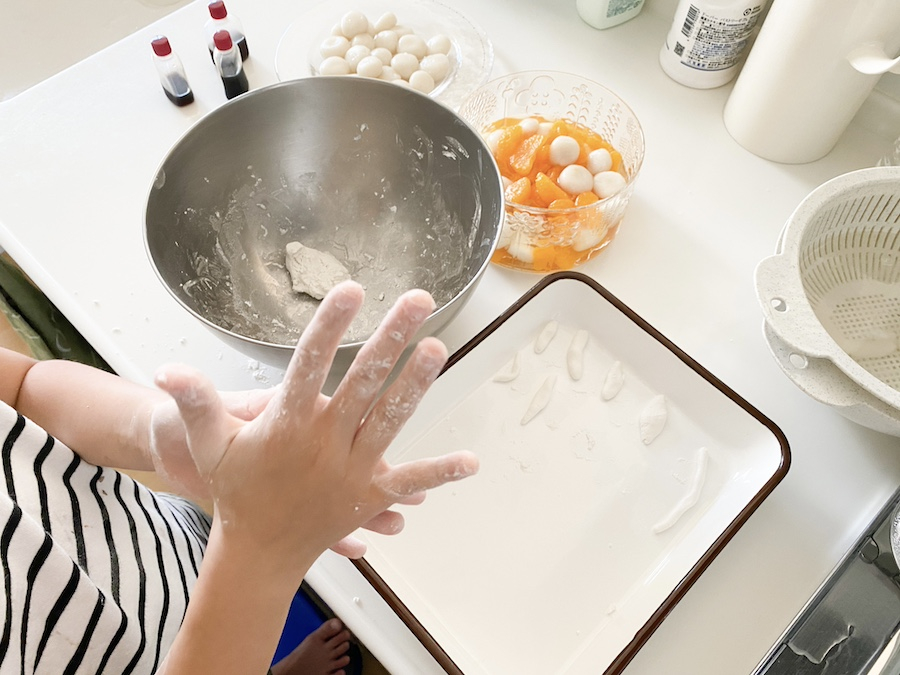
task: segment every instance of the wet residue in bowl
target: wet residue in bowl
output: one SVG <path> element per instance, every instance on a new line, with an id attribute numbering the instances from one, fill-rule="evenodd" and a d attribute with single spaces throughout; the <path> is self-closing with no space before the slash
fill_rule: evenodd
<path id="1" fill-rule="evenodd" d="M 473 177 L 434 174 L 437 154 L 451 160 L 467 157 L 467 150 L 450 135 L 436 143 L 417 127 L 395 138 L 404 153 L 407 175 L 373 175 L 378 163 L 365 143 L 360 143 L 357 157 L 322 171 L 334 174 L 339 168 L 356 167 L 355 175 L 339 180 L 315 170 L 291 174 L 283 164 L 279 173 L 265 173 L 248 164 L 244 182 L 223 200 L 221 208 L 186 208 L 175 214 L 180 230 L 195 231 L 208 225 L 210 233 L 183 245 L 188 269 L 181 286 L 185 300 L 200 316 L 223 329 L 265 343 L 287 346 L 295 342 L 320 302 L 293 289 L 285 263 L 285 244 L 293 241 L 333 255 L 367 291 L 364 306 L 344 340 L 349 344 L 367 339 L 398 296 L 410 288 L 424 288 L 433 294 L 438 309 L 452 300 L 472 278 L 482 255 L 478 249 L 490 250 L 491 240 L 480 233 L 481 205 L 479 186 Z M 475 202 L 461 217 L 459 207 L 447 201 L 459 192 Z M 361 124 L 358 140 L 363 140 L 370 129 Z"/>

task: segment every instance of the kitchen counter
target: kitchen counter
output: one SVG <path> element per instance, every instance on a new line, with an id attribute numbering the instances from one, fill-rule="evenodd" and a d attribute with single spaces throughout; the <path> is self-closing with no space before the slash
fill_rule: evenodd
<path id="1" fill-rule="evenodd" d="M 767 349 L 753 279 L 756 263 L 773 252 L 781 227 L 799 202 L 816 186 L 841 173 L 872 165 L 890 149 L 890 141 L 858 124 L 850 128 L 827 158 L 802 166 L 777 165 L 748 153 L 728 136 L 721 115 L 730 87 L 704 91 L 685 88 L 667 78 L 656 61 L 671 16 L 651 3 L 635 20 L 603 32 L 581 23 L 573 3 L 457 0 L 452 4 L 487 31 L 495 46 L 494 74 L 538 68 L 576 72 L 606 85 L 628 101 L 643 125 L 648 152 L 619 237 L 602 255 L 579 269 L 597 280 L 777 424 L 789 439 L 794 462 L 787 476 L 718 557 L 627 668 L 627 674 L 708 675 L 750 673 L 900 483 L 900 440 L 861 428 L 805 396 L 782 373 Z M 180 308 L 158 281 L 143 250 L 142 212 L 153 176 L 166 151 L 198 118 L 226 101 L 201 35 L 206 3 L 194 2 L 0 105 L 0 243 L 121 375 L 148 384 L 157 366 L 176 359 L 203 369 L 221 389 L 277 384 L 284 371 L 240 354 Z M 309 581 L 393 673 L 437 672 L 429 657 L 348 563 L 328 553 L 312 570 Z M 283 30 L 312 2 L 229 0 L 229 10 L 242 19 L 252 53 L 246 69 L 252 88 L 275 82 L 274 53 Z M 469 303 L 442 335 L 451 351 L 473 336 L 536 282 L 538 276 L 491 267 Z M 159 32 L 167 35 L 184 62 L 197 99 L 194 105 L 176 109 L 163 95 L 150 59 L 149 40 Z"/>

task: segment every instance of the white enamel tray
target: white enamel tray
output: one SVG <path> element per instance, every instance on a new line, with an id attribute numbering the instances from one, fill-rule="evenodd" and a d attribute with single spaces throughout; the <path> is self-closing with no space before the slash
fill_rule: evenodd
<path id="1" fill-rule="evenodd" d="M 390 461 L 409 460 L 463 448 L 477 453 L 482 467 L 477 477 L 433 491 L 423 505 L 406 510 L 407 528 L 397 537 L 368 536 L 369 552 L 358 567 L 448 672 L 469 674 L 594 674 L 620 671 L 742 524 L 787 473 L 790 449 L 778 428 L 592 280 L 575 272 L 548 276 L 455 356 L 388 453 Z M 587 332 L 581 379 L 574 380 L 568 368 L 572 340 L 579 329 Z M 523 418 L 547 380 L 553 385 L 547 405 L 524 425 Z M 615 363 L 624 375 L 619 393 L 607 400 L 602 389 Z M 550 321 L 558 328 L 544 351 L 536 354 L 535 345 Z M 666 416 L 644 414 L 652 400 L 664 400 Z M 647 429 L 654 424 L 662 429 L 651 441 Z"/>

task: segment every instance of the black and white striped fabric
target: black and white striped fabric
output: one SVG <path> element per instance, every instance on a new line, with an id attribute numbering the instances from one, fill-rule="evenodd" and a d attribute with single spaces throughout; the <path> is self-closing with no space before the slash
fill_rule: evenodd
<path id="1" fill-rule="evenodd" d="M 8 406 L 0 403 L 0 435 L 4 489 L 0 491 L 0 562 L 3 576 L 0 591 L 0 675 L 44 673 L 48 675 L 154 673 L 181 625 L 209 533 L 210 518 L 189 501 L 151 491 L 128 476 L 114 470 L 91 465 Z"/>

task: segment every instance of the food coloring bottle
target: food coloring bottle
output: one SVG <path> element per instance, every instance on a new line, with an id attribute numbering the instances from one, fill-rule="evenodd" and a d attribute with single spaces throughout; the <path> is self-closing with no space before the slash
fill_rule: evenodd
<path id="1" fill-rule="evenodd" d="M 660 52 L 659 59 L 661 67 L 668 76 L 685 86 L 702 89 L 718 87 L 730 82 L 737 74 L 746 50 L 755 34 L 757 27 L 764 15 L 767 0 L 679 0 L 673 22 Z"/>
<path id="2" fill-rule="evenodd" d="M 227 98 L 231 99 L 249 90 L 249 83 L 243 67 L 243 62 L 239 50 L 232 40 L 230 33 L 226 30 L 221 30 L 214 34 L 214 62 L 222 80 Z"/>
<path id="3" fill-rule="evenodd" d="M 194 102 L 194 95 L 189 85 L 182 62 L 173 51 L 167 38 L 163 36 L 158 36 L 150 42 L 154 53 L 153 58 L 160 80 L 163 89 L 169 100 L 178 106 L 184 106 Z"/>
<path id="4" fill-rule="evenodd" d="M 214 35 L 221 30 L 227 30 L 231 36 L 233 43 L 237 46 L 244 61 L 249 58 L 249 49 L 241 22 L 236 18 L 228 14 L 223 0 L 215 0 L 208 5 L 210 17 L 205 25 L 208 47 L 212 56 L 215 47 L 214 42 Z"/>

